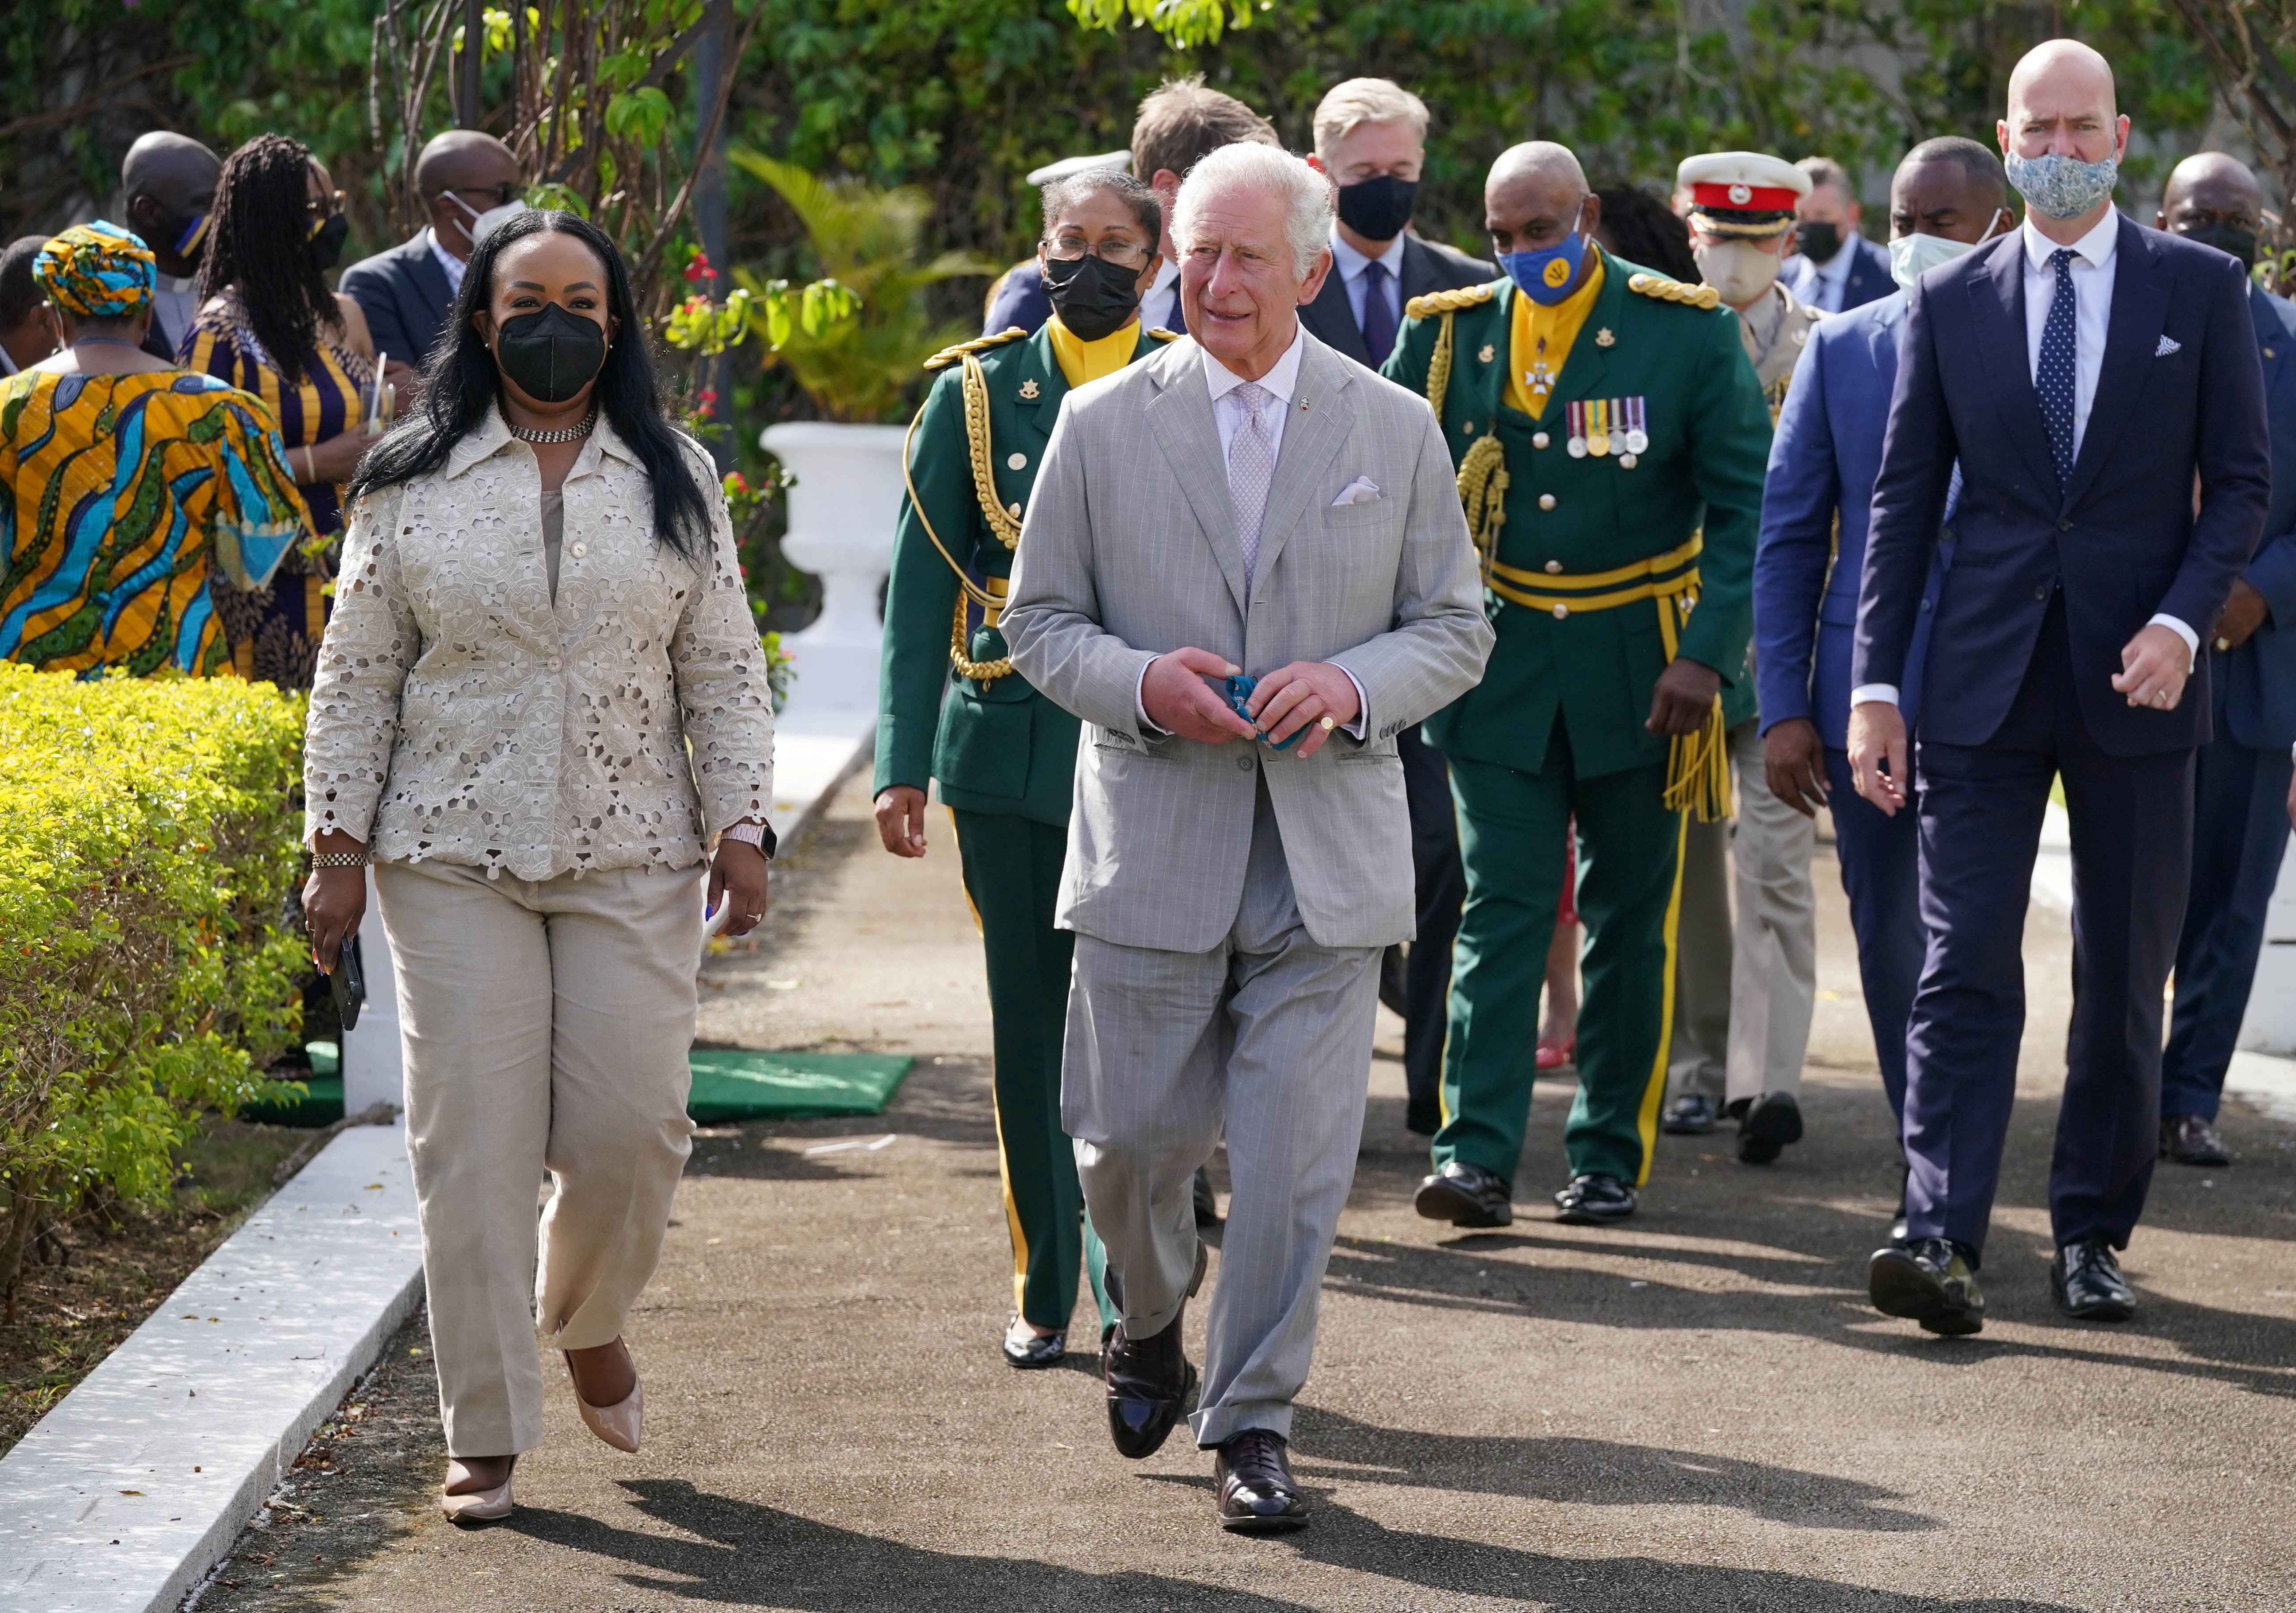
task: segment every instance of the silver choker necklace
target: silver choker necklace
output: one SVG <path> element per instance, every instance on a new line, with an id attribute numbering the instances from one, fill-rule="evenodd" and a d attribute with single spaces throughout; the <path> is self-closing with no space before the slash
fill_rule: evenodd
<path id="1" fill-rule="evenodd" d="M 504 423 L 513 437 L 528 444 L 554 445 L 570 443 L 586 438 L 593 430 L 597 416 L 597 410 L 594 401 L 581 422 L 574 427 L 554 430 L 538 430 L 521 428 L 505 420 Z"/>

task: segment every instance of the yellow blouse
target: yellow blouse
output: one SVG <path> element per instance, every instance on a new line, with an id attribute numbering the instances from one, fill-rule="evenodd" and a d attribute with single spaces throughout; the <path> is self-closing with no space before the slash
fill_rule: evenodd
<path id="1" fill-rule="evenodd" d="M 1110 335 L 1089 342 L 1069 331 L 1055 314 L 1048 318 L 1046 325 L 1057 362 L 1071 389 L 1119 372 L 1129 364 L 1139 344 L 1140 330 L 1137 317 Z"/>
<path id="2" fill-rule="evenodd" d="M 1600 246 L 1589 246 L 1596 260 L 1584 284 L 1559 305 L 1543 306 L 1518 291 L 1514 298 L 1511 340 L 1511 367 L 1504 404 L 1536 418 L 1541 417 L 1576 337 L 1603 284 L 1606 266 Z M 1548 388 L 1546 392 L 1534 391 L 1526 380 L 1540 365 Z"/>

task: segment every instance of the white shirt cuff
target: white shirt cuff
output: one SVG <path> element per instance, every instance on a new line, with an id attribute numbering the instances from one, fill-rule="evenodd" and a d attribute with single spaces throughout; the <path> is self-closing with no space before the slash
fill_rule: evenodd
<path id="1" fill-rule="evenodd" d="M 1136 714 L 1138 725 L 1144 736 L 1152 738 L 1165 737 L 1168 732 L 1152 723 L 1146 713 L 1144 696 L 1145 675 L 1153 663 L 1153 659 L 1142 665 L 1139 675 L 1136 682 Z"/>
<path id="2" fill-rule="evenodd" d="M 2188 662 L 2188 674 L 2193 661 L 2196 661 L 2200 646 L 2199 635 L 2186 623 L 2178 618 L 2164 613 L 2157 613 L 2150 618 L 2147 625 L 2166 626 L 2177 635 L 2185 643 L 2191 659 Z"/>
<path id="3" fill-rule="evenodd" d="M 1858 685 L 1851 690 L 1849 698 L 1851 706 L 1872 702 L 1886 703 L 1895 707 L 1900 704 L 1898 687 L 1885 684 Z"/>
<path id="4" fill-rule="evenodd" d="M 1341 726 L 1340 730 L 1360 743 L 1365 740 L 1367 730 L 1368 706 L 1367 698 L 1360 683 L 1352 672 L 1342 667 L 1341 670 L 1347 675 L 1357 695 L 1358 715 L 1352 722 Z"/>

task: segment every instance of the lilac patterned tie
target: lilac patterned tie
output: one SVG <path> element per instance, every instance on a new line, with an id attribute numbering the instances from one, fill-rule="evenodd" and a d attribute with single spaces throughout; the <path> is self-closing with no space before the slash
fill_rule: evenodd
<path id="1" fill-rule="evenodd" d="M 1233 389 L 1230 395 L 1246 412 L 1246 418 L 1237 426 L 1228 449 L 1227 471 L 1238 540 L 1244 554 L 1248 594 L 1254 571 L 1262 525 L 1275 457 L 1267 412 L 1275 400 L 1274 394 L 1256 383 L 1245 381 Z"/>

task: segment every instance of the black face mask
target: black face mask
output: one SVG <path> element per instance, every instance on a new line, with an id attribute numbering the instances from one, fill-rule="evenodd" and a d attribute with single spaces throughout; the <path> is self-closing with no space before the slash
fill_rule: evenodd
<path id="1" fill-rule="evenodd" d="M 1137 284 L 1139 271 L 1112 264 L 1093 254 L 1071 260 L 1046 259 L 1041 268 L 1046 293 L 1065 327 L 1084 341 L 1098 340 L 1113 333 L 1132 318 L 1142 299 Z"/>
<path id="2" fill-rule="evenodd" d="M 332 268 L 339 262 L 347 239 L 349 226 L 347 216 L 337 213 L 332 215 L 315 230 L 308 240 L 307 249 L 315 267 L 323 272 Z"/>
<path id="3" fill-rule="evenodd" d="M 1816 264 L 1831 262 L 1842 247 L 1842 237 L 1839 225 L 1830 221 L 1804 220 L 1797 225 L 1795 232 L 1795 250 Z"/>
<path id="4" fill-rule="evenodd" d="M 159 242 L 186 264 L 195 267 L 202 255 L 206 242 L 208 214 L 203 212 L 185 217 L 167 209 L 157 212 L 148 240 Z"/>
<path id="5" fill-rule="evenodd" d="M 1390 242 L 1401 233 L 1411 219 L 1419 183 L 1390 175 L 1382 175 L 1337 189 L 1337 212 L 1341 222 L 1357 233 L 1374 242 Z"/>
<path id="6" fill-rule="evenodd" d="M 2253 267 L 2259 246 L 2259 233 L 2226 219 L 2209 219 L 2177 232 L 2185 239 L 2218 249 L 2235 258 L 2245 266 Z"/>
<path id="7" fill-rule="evenodd" d="M 501 372 L 531 398 L 546 403 L 563 403 L 572 398 L 600 373 L 607 355 L 608 339 L 601 325 L 553 303 L 537 312 L 520 315 L 501 322 L 497 331 L 496 360 Z"/>

